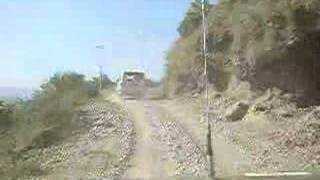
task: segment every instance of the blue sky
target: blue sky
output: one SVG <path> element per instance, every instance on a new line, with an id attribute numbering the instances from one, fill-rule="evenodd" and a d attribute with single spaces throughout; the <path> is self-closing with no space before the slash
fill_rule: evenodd
<path id="1" fill-rule="evenodd" d="M 190 4 L 191 0 L 40 0 L 0 0 L 0 86 L 11 86 L 33 88 L 37 88 L 41 82 L 56 72 L 68 70 L 73 70 L 91 76 L 98 73 L 97 65 L 102 65 L 106 73 L 113 78 L 118 77 L 122 70 L 133 68 L 145 69 L 153 79 L 160 79 L 164 72 L 165 54 L 171 44 L 178 36 L 176 29 L 183 17 Z M 96 45 L 104 44 L 105 49 L 95 49 Z"/>

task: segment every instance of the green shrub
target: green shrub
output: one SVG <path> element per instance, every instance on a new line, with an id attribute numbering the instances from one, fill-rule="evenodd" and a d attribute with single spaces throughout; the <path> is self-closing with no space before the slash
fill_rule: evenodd
<path id="1" fill-rule="evenodd" d="M 4 141 L 0 141 L 1 154 L 0 155 L 0 167 L 2 160 L 8 157 L 12 160 L 7 162 L 9 168 L 11 162 L 11 167 L 4 172 L 0 171 L 0 176 L 4 177 L 8 175 L 15 178 L 22 177 L 43 172 L 39 168 L 40 162 L 34 161 L 30 162 L 19 157 L 28 151 L 48 147 L 60 142 L 69 136 L 77 126 L 76 118 L 79 106 L 85 104 L 90 98 L 94 98 L 98 96 L 98 86 L 94 80 L 86 80 L 84 75 L 72 72 L 66 72 L 64 73 L 57 73 L 46 82 L 42 84 L 40 90 L 35 92 L 31 100 L 20 100 L 12 105 L 7 105 L 3 102 L 0 102 L 0 130 L 5 127 L 8 138 Z"/>
<path id="2" fill-rule="evenodd" d="M 21 106 L 19 110 L 21 114 L 17 113 L 18 117 L 16 118 L 18 121 L 28 122 L 41 129 L 34 132 L 34 137 L 31 143 L 36 143 L 36 146 L 47 146 L 53 143 L 57 140 L 62 139 L 70 133 L 75 125 L 72 120 L 79 106 L 87 102 L 89 98 L 97 97 L 98 93 L 98 90 L 95 84 L 91 81 L 85 80 L 84 76 L 80 74 L 69 72 L 65 73 L 55 74 L 48 82 L 41 85 L 41 90 L 35 93 L 31 101 Z M 20 128 L 26 128 L 23 124 Z"/>
<path id="3" fill-rule="evenodd" d="M 0 127 L 5 128 L 7 128 L 11 126 L 12 124 L 12 110 L 11 106 L 7 104 L 3 101 L 0 101 Z"/>
<path id="4" fill-rule="evenodd" d="M 102 89 L 114 89 L 116 87 L 116 83 L 113 82 L 106 74 L 102 74 L 101 79 L 102 85 Z M 100 88 L 100 77 L 94 77 L 92 83 L 95 85 L 92 87 L 99 88 Z"/>

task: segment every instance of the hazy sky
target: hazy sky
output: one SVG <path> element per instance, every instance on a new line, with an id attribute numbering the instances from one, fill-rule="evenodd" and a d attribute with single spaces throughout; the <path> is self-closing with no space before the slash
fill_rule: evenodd
<path id="1" fill-rule="evenodd" d="M 133 68 L 146 69 L 154 79 L 158 79 L 163 75 L 165 53 L 178 35 L 176 29 L 183 17 L 190 4 L 191 0 L 0 0 L 0 86 L 11 86 L 36 88 L 45 79 L 56 72 L 67 70 L 73 70 L 91 76 L 97 74 L 99 63 L 103 66 L 105 72 L 113 78 L 117 77 L 123 70 Z M 104 44 L 105 49 L 95 49 L 96 45 Z"/>

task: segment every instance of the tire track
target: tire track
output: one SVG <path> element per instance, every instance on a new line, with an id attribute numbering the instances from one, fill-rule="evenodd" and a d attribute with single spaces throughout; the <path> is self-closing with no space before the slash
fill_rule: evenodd
<path id="1" fill-rule="evenodd" d="M 133 166 L 128 172 L 125 177 L 132 178 L 144 178 L 148 179 L 152 178 L 156 179 L 158 178 L 181 177 L 196 177 L 205 176 L 206 172 L 206 160 L 203 152 L 188 133 L 186 133 L 182 127 L 167 113 L 155 105 L 150 101 L 138 101 L 133 100 L 125 102 L 127 103 L 129 111 L 133 114 L 137 135 L 137 142 L 136 151 L 133 158 L 132 165 Z"/>

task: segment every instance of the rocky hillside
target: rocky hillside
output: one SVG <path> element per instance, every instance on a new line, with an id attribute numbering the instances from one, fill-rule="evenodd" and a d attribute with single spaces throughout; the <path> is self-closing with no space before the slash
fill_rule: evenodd
<path id="1" fill-rule="evenodd" d="M 77 126 L 70 135 L 63 140 L 59 142 L 46 147 L 38 148 L 31 148 L 18 151 L 12 150 L 6 157 L 3 151 L 0 155 L 1 162 L 0 165 L 0 174 L 3 179 L 17 179 L 15 178 L 28 179 L 36 178 L 45 179 L 72 179 L 85 178 L 85 179 L 106 177 L 114 179 L 120 177 L 124 172 L 128 165 L 129 158 L 133 150 L 134 144 L 134 135 L 132 123 L 128 118 L 127 114 L 119 105 L 106 101 L 99 101 L 95 100 L 81 107 L 76 116 L 72 120 Z M 5 134 L 0 134 L 4 138 Z"/>
<path id="2" fill-rule="evenodd" d="M 91 149 L 95 147 L 89 142 L 100 141 L 101 137 L 107 133 L 105 130 L 111 127 L 126 130 L 124 121 L 125 115 L 121 116 L 120 109 L 108 102 L 92 104 L 85 110 L 85 105 L 91 100 L 97 101 L 101 98 L 98 89 L 97 78 L 90 80 L 86 79 L 84 75 L 73 72 L 65 72 L 56 74 L 41 85 L 40 90 L 36 91 L 30 99 L 24 100 L 17 100 L 10 103 L 6 102 L 0 100 L 0 176 L 4 179 L 12 179 L 43 176 L 54 173 L 60 174 L 55 169 L 62 161 L 65 165 L 67 159 L 81 159 L 74 155 L 82 156 L 79 150 L 87 153 Z M 120 138 L 127 135 L 120 130 L 118 130 L 115 137 Z M 112 84 L 110 81 L 106 81 L 104 88 L 111 90 Z M 78 166 L 73 169 L 80 171 Z M 116 152 L 121 152 L 117 148 Z"/>
<path id="3" fill-rule="evenodd" d="M 320 135 L 319 120 L 320 90 L 320 77 L 317 73 L 320 69 L 320 1 L 316 0 L 220 0 L 216 5 L 207 6 L 207 18 L 208 50 L 207 55 L 209 63 L 210 102 L 212 114 L 211 118 L 216 124 L 217 131 L 237 143 L 244 146 L 243 148 L 247 155 L 256 158 L 256 162 L 260 170 L 266 169 L 285 170 L 297 170 L 289 167 L 299 167 L 299 170 L 320 165 L 319 139 Z M 194 1 L 179 27 L 180 36 L 170 50 L 167 56 L 167 73 L 165 84 L 167 96 L 186 94 L 195 97 L 203 91 L 203 69 L 202 28 L 199 22 L 200 1 Z M 290 160 L 290 156 L 299 157 L 300 161 L 296 164 Z M 256 152 L 250 155 L 250 151 Z M 184 27 L 187 30 L 181 31 Z M 264 167 L 267 163 L 268 167 Z"/>
<path id="4" fill-rule="evenodd" d="M 208 34 L 207 42 L 209 47 L 207 55 L 209 59 L 209 79 L 216 90 L 223 91 L 238 86 L 241 81 L 249 82 L 250 90 L 263 91 L 271 87 L 276 87 L 287 92 L 295 94 L 297 99 L 302 105 L 313 104 L 319 101 L 320 81 L 316 72 L 320 69 L 319 53 L 320 41 L 320 2 L 316 0 L 267 0 L 263 1 L 255 0 L 220 0 L 218 4 L 210 6 L 207 14 Z M 167 57 L 167 92 L 171 94 L 185 92 L 192 90 L 201 90 L 202 86 L 203 63 L 201 43 L 202 43 L 201 24 L 195 13 L 200 13 L 199 5 L 200 1 L 194 1 L 179 29 L 184 28 L 188 29 L 187 33 L 182 34 L 170 50 Z M 185 26 L 186 22 L 195 26 Z"/>

